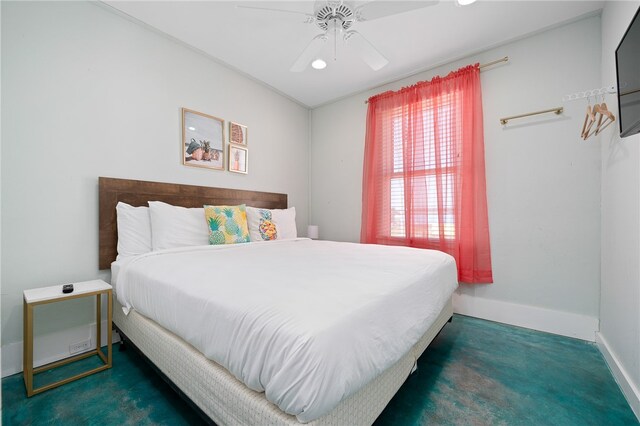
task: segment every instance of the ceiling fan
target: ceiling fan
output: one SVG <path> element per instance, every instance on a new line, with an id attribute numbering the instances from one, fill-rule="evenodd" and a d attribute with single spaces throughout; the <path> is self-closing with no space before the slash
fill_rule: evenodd
<path id="1" fill-rule="evenodd" d="M 300 72 L 305 70 L 311 61 L 315 59 L 331 37 L 333 40 L 333 59 L 336 60 L 338 38 L 342 39 L 349 49 L 359 55 L 364 62 L 376 71 L 388 64 L 388 59 L 357 31 L 351 29 L 355 23 L 369 21 L 437 4 L 439 1 L 372 1 L 356 7 L 354 2 L 339 0 L 315 0 L 313 14 L 292 10 L 268 8 L 239 5 L 237 7 L 241 8 L 302 15 L 306 17 L 305 23 L 314 24 L 323 32 L 314 37 L 290 68 L 291 72 Z"/>

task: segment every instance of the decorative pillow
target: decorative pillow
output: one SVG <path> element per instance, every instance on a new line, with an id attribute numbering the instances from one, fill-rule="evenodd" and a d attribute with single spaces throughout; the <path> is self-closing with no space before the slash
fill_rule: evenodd
<path id="1" fill-rule="evenodd" d="M 266 209 L 257 209 L 257 212 L 253 211 L 248 217 L 251 241 L 269 241 L 278 239 L 277 228 L 273 219 L 273 211 Z M 256 237 L 256 229 L 259 236 L 260 237 Z"/>
<path id="2" fill-rule="evenodd" d="M 247 213 L 249 233 L 251 241 L 267 241 L 297 238 L 297 231 L 295 219 L 295 206 L 288 209 L 263 209 L 246 206 Z"/>
<path id="3" fill-rule="evenodd" d="M 150 252 L 152 250 L 151 237 L 151 227 L 149 209 L 148 207 L 134 207 L 123 202 L 119 202 L 116 207 L 117 217 L 118 240 L 117 244 L 118 258 L 138 255 Z"/>
<path id="4" fill-rule="evenodd" d="M 215 206 L 205 205 L 204 208 L 206 221 L 209 229 L 209 244 L 213 245 L 243 243 L 250 242 L 247 224 L 247 219 L 246 206 L 243 204 L 236 206 Z"/>
<path id="5" fill-rule="evenodd" d="M 151 239 L 153 251 L 180 247 L 204 245 L 208 245 L 208 230 L 206 225 L 203 221 L 204 213 L 204 208 L 188 208 L 175 206 L 159 201 L 148 201 L 151 221 Z"/>

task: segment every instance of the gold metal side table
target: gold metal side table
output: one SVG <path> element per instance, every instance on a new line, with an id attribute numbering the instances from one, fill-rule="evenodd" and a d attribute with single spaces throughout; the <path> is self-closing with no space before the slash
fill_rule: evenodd
<path id="1" fill-rule="evenodd" d="M 112 286 L 101 280 L 74 283 L 74 291 L 70 293 L 62 293 L 62 285 L 53 286 L 27 290 L 23 291 L 23 375 L 28 397 L 62 385 L 112 367 Z M 88 352 L 73 356 L 35 368 L 33 366 L 33 312 L 34 306 L 90 296 L 96 296 L 96 348 Z M 90 357 L 95 355 L 99 356 L 104 365 L 62 380 L 34 389 L 33 384 L 33 378 L 35 374 L 73 362 Z M 101 349 L 101 298 L 102 294 L 107 294 L 107 355 L 105 356 Z"/>

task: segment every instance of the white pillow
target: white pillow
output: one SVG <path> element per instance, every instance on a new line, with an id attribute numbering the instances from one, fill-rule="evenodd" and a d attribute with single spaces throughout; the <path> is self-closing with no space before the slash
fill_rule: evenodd
<path id="1" fill-rule="evenodd" d="M 246 209 L 250 240 L 253 242 L 258 241 L 263 241 L 289 239 L 297 238 L 297 229 L 295 219 L 295 207 L 284 209 L 262 209 L 247 206 Z"/>
<path id="2" fill-rule="evenodd" d="M 126 257 L 147 253 L 151 251 L 151 228 L 149 211 L 149 207 L 135 207 L 119 201 L 116 207 L 118 238 L 117 247 L 118 255 L 116 260 Z"/>
<path id="3" fill-rule="evenodd" d="M 175 206 L 159 201 L 148 201 L 151 221 L 151 239 L 153 251 L 179 247 L 205 245 L 209 244 L 208 238 L 209 232 L 205 219 L 204 208 L 188 208 Z"/>

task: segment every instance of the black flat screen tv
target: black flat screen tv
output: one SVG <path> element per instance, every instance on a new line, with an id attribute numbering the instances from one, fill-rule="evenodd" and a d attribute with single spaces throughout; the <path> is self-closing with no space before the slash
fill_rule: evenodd
<path id="1" fill-rule="evenodd" d="M 640 132 L 640 15 L 640 8 L 639 8 L 616 50 L 616 60 L 620 133 L 621 137 L 629 136 Z"/>

